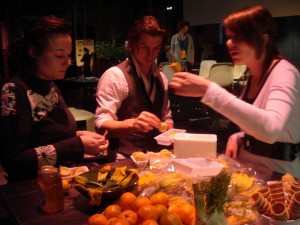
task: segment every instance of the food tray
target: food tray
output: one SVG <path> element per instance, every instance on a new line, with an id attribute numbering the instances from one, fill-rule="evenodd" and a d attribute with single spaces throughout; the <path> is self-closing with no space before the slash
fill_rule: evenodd
<path id="1" fill-rule="evenodd" d="M 169 130 L 155 137 L 156 140 L 158 144 L 168 146 L 172 144 L 173 142 L 174 137 L 176 133 L 182 133 L 186 132 L 186 130 L 180 129 L 169 129 Z"/>
<path id="2" fill-rule="evenodd" d="M 169 160 L 174 159 L 177 157 L 173 154 L 171 154 L 171 158 L 169 158 L 163 155 L 161 155 L 158 153 L 153 153 L 149 155 L 148 156 L 148 160 L 137 161 L 133 156 L 133 155 L 130 156 L 133 161 L 138 168 L 142 168 L 145 167 L 148 162 L 149 159 L 149 165 L 152 165 L 155 160 Z"/>
<path id="3" fill-rule="evenodd" d="M 206 176 L 217 176 L 224 166 L 224 165 L 221 164 L 213 161 L 206 158 L 190 158 L 188 159 L 173 159 L 173 165 L 176 172 L 179 172 L 189 176 L 192 177 L 196 178 Z"/>
<path id="4" fill-rule="evenodd" d="M 133 161 L 138 168 L 142 168 L 145 167 L 148 161 L 149 160 L 145 160 L 139 161 L 135 160 L 135 159 L 132 155 L 130 156 Z"/>

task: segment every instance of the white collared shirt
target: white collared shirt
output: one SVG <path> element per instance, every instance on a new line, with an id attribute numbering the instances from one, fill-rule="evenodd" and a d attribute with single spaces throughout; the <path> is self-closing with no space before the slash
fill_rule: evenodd
<path id="1" fill-rule="evenodd" d="M 105 71 L 101 77 L 98 83 L 96 92 L 96 96 L 97 106 L 95 116 L 95 126 L 99 129 L 102 125 L 104 121 L 111 120 L 118 121 L 117 112 L 121 105 L 124 100 L 128 95 L 129 88 L 124 73 L 116 66 L 114 66 Z M 162 121 L 172 122 L 172 119 L 170 107 L 170 103 L 167 94 L 164 97 L 162 112 Z M 160 71 L 155 62 L 152 67 L 152 73 L 155 77 L 160 76 L 162 77 L 164 89 L 166 92 L 168 89 L 168 81 L 164 74 Z M 136 62 L 134 60 L 133 62 L 137 70 L 138 75 L 143 79 L 147 93 L 149 93 L 150 88 L 150 84 L 149 80 L 145 78 L 142 74 Z M 151 95 L 150 99 L 155 96 L 156 87 Z"/>
<path id="2" fill-rule="evenodd" d="M 153 84 L 152 91 L 151 88 L 151 82 L 154 82 L 150 80 L 157 77 L 158 77 L 159 73 L 159 69 L 156 64 L 153 64 L 150 73 L 150 75 L 146 75 L 142 73 L 138 64 L 136 61 L 136 60 L 132 55 L 132 61 L 136 68 L 137 73 L 140 78 L 142 78 L 146 91 L 152 103 L 153 103 L 155 98 L 156 88 L 155 81 Z"/>

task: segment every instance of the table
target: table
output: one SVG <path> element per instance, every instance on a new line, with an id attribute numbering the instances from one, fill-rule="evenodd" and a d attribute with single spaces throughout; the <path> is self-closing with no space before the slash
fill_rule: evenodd
<path id="1" fill-rule="evenodd" d="M 89 204 L 89 200 L 78 192 L 73 188 L 69 190 L 64 199 L 64 211 L 51 215 L 46 215 L 39 211 L 38 207 L 39 203 L 39 194 L 36 179 L 31 180 L 26 180 L 0 186 L 0 199 L 7 211 L 12 224 L 21 225 L 51 225 L 55 224 L 60 225 L 60 224 L 67 225 L 81 225 L 86 224 L 89 216 L 99 211 L 99 207 L 91 206 Z M 117 167 L 126 165 L 129 168 L 136 168 L 136 167 L 131 159 L 126 159 L 119 162 L 108 163 L 113 167 Z M 75 166 L 87 165 L 90 170 L 95 170 L 105 165 L 99 165 L 98 163 L 79 163 Z"/>
<path id="2" fill-rule="evenodd" d="M 38 187 L 35 179 L 33 180 L 27 180 L 9 184 L 0 186 L 0 198 L 8 212 L 12 224 L 21 225 L 41 225 L 39 224 L 48 225 L 59 224 L 68 225 L 82 225 L 86 223 L 90 215 L 102 210 L 103 208 L 89 206 L 89 200 L 82 195 L 78 193 L 75 189 L 71 189 L 65 197 L 65 208 L 63 212 L 51 215 L 45 215 L 38 210 L 39 198 Z M 251 167 L 261 175 L 263 175 L 263 179 L 268 180 L 277 180 L 281 179 L 282 174 L 277 173 L 264 168 L 255 166 L 256 167 Z M 129 168 L 136 168 L 136 167 L 131 159 L 126 159 L 118 162 L 108 163 L 113 167 L 117 167 L 126 165 Z M 101 166 L 105 166 L 90 162 L 88 163 L 78 164 L 75 166 L 86 165 L 91 170 L 99 169 Z M 246 163 L 242 162 L 245 165 L 250 167 L 252 165 L 247 165 Z"/>

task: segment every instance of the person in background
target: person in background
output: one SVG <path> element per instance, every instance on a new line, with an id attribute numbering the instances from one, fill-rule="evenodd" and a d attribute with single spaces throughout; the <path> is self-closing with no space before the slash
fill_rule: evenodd
<path id="1" fill-rule="evenodd" d="M 77 78 L 81 76 L 81 72 L 82 73 L 80 68 L 76 65 L 75 61 L 71 58 L 69 60 L 69 66 L 66 71 L 65 76 L 65 78 L 71 78 L 75 77 Z"/>
<path id="2" fill-rule="evenodd" d="M 223 20 L 223 24 L 227 40 L 226 45 L 234 63 L 239 65 L 244 64 L 248 66 L 249 79 L 240 99 L 209 80 L 187 73 L 177 73 L 170 84 L 176 94 L 187 96 L 203 96 L 201 101 L 229 119 L 240 127 L 241 131 L 232 135 L 228 140 L 225 154 L 234 158 L 238 158 L 257 165 L 265 167 L 281 173 L 289 173 L 300 179 L 299 145 L 300 139 L 300 77 L 299 72 L 292 64 L 282 57 L 275 43 L 275 25 L 270 12 L 262 6 L 251 6 L 236 11 L 230 14 Z"/>
<path id="3" fill-rule="evenodd" d="M 66 163 L 84 158 L 84 153 L 91 155 L 97 155 L 108 147 L 108 142 L 104 137 L 96 133 L 87 131 L 76 131 L 76 122 L 74 118 L 66 105 L 61 94 L 53 80 L 63 79 L 66 71 L 69 65 L 69 60 L 72 50 L 72 41 L 70 31 L 70 26 L 62 19 L 52 16 L 44 16 L 33 21 L 24 31 L 21 36 L 13 40 L 10 46 L 10 54 L 20 65 L 21 70 L 2 86 L 1 93 L 0 136 L 0 157 L 2 166 L 8 174 L 8 182 L 24 179 L 32 178 L 36 177 L 38 171 L 41 166 L 48 165 L 60 166 Z"/>
<path id="4" fill-rule="evenodd" d="M 192 36 L 188 33 L 189 27 L 189 23 L 183 20 L 178 22 L 177 27 L 178 33 L 172 36 L 171 43 L 171 50 L 172 62 L 178 62 L 182 64 L 186 69 L 186 71 L 190 72 L 194 63 L 194 45 Z"/>
<path id="5" fill-rule="evenodd" d="M 89 55 L 89 49 L 85 47 L 84 48 L 84 54 L 81 60 L 82 63 L 83 61 L 83 69 L 82 71 L 84 76 L 91 76 L 91 59 L 92 57 L 90 53 Z"/>
<path id="6" fill-rule="evenodd" d="M 107 130 L 109 138 L 115 138 L 114 140 L 110 139 L 110 146 L 118 151 L 120 156 L 129 157 L 134 151 L 157 151 L 163 149 L 165 146 L 159 146 L 153 138 L 160 133 L 158 130 L 161 126 L 162 122 L 166 122 L 167 128 L 172 128 L 173 124 L 168 97 L 168 81 L 164 75 L 160 71 L 155 62 L 165 42 L 167 33 L 154 16 L 145 16 L 135 21 L 129 32 L 127 49 L 131 56 L 119 64 L 110 68 L 104 72 L 98 83 L 96 94 L 97 105 L 95 119 L 95 124 L 97 132 L 101 133 Z"/>

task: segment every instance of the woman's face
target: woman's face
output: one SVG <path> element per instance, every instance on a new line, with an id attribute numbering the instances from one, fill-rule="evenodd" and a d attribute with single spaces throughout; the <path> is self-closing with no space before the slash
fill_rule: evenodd
<path id="1" fill-rule="evenodd" d="M 158 56 L 161 50 L 162 46 L 163 37 L 161 36 L 153 36 L 146 34 L 141 34 L 140 40 L 135 44 L 133 46 L 132 56 L 136 59 L 141 69 L 150 69 L 155 60 Z"/>
<path id="2" fill-rule="evenodd" d="M 187 34 L 189 29 L 189 27 L 190 26 L 186 25 L 182 28 L 182 32 L 185 34 Z"/>
<path id="3" fill-rule="evenodd" d="M 66 71 L 69 65 L 69 61 L 70 55 L 72 51 L 72 41 L 70 35 L 64 34 L 58 34 L 50 37 L 48 41 L 48 45 L 45 48 L 41 55 L 35 56 L 34 53 L 30 55 L 36 60 L 36 69 L 35 73 L 39 78 L 47 80 L 54 80 L 63 79 Z"/>
<path id="4" fill-rule="evenodd" d="M 235 64 L 239 64 L 239 65 L 243 64 L 248 65 L 255 60 L 256 60 L 256 52 L 255 48 L 254 48 L 248 44 L 238 35 L 232 32 L 228 29 L 226 29 L 225 33 L 227 40 L 226 44 L 230 55 Z"/>

